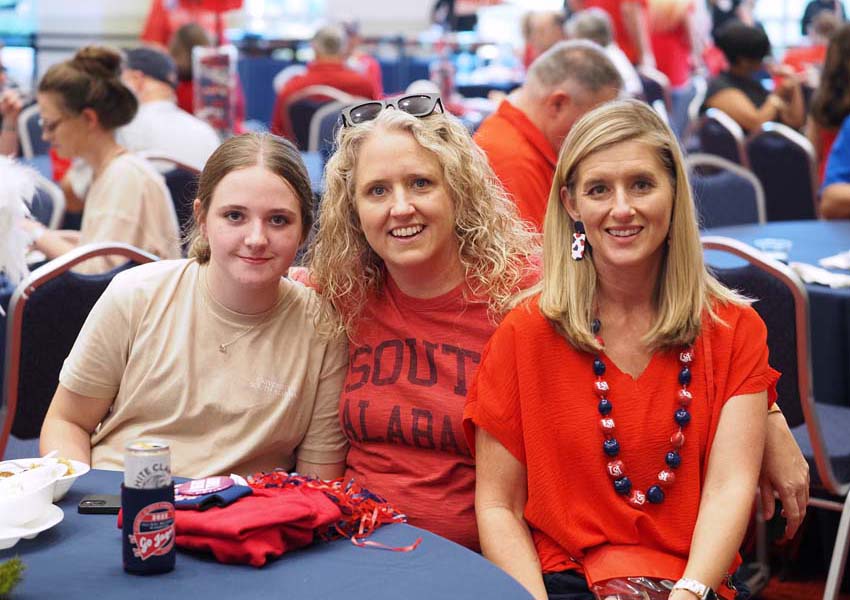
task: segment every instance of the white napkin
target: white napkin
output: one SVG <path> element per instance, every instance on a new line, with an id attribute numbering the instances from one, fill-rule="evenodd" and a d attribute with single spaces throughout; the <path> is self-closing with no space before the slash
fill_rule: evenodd
<path id="1" fill-rule="evenodd" d="M 818 262 L 822 267 L 837 269 L 850 270 L 850 250 L 842 252 L 835 255 L 820 259 Z"/>
<path id="2" fill-rule="evenodd" d="M 832 288 L 839 288 L 850 287 L 850 275 L 846 274 L 834 273 L 824 269 L 809 264 L 797 262 L 790 262 L 789 267 L 797 273 L 805 283 L 814 283 L 831 287 Z"/>

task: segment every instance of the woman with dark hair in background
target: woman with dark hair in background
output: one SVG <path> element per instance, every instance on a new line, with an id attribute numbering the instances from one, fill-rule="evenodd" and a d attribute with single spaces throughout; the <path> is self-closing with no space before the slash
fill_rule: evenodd
<path id="1" fill-rule="evenodd" d="M 717 108 L 728 115 L 747 131 L 754 131 L 767 121 L 778 121 L 795 128 L 801 128 L 805 120 L 805 109 L 800 81 L 790 68 L 771 69 L 773 75 L 779 79 L 774 92 L 769 92 L 755 76 L 765 69 L 764 60 L 771 52 L 770 42 L 765 32 L 759 27 L 747 25 L 737 21 L 732 21 L 723 27 L 716 36 L 717 45 L 726 57 L 729 64 L 729 68 L 710 81 L 702 109 Z"/>
<path id="2" fill-rule="evenodd" d="M 33 221 L 25 221 L 21 224 L 31 235 L 33 246 L 49 259 L 59 256 L 79 245 L 107 241 L 128 243 L 163 258 L 180 257 L 179 229 L 170 194 L 161 175 L 148 163 L 126 151 L 115 139 L 115 130 L 131 121 L 137 112 L 138 102 L 133 92 L 121 82 L 122 54 L 107 47 L 88 46 L 79 50 L 72 59 L 52 66 L 39 83 L 37 98 L 41 116 L 43 136 L 62 158 L 81 158 L 93 169 L 93 178 L 86 200 L 80 232 L 50 231 Z M 77 270 L 92 272 L 107 270 L 117 264 L 116 257 L 94 259 L 83 263 Z"/>

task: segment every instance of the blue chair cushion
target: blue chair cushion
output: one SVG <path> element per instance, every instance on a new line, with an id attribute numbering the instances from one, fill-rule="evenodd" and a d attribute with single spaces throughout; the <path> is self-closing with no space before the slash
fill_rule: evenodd
<path id="1" fill-rule="evenodd" d="M 816 406 L 824 439 L 831 461 L 835 475 L 841 483 L 850 481 L 850 407 L 832 405 L 817 403 Z M 814 454 L 806 426 L 803 424 L 792 429 L 793 434 L 809 464 L 812 483 L 815 486 L 822 487 L 814 462 Z"/>

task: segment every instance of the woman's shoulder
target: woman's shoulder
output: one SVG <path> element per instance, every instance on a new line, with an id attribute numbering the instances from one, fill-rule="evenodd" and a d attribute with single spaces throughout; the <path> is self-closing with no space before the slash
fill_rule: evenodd
<path id="1" fill-rule="evenodd" d="M 754 336 L 766 330 L 764 323 L 755 309 L 750 304 L 713 299 L 711 310 L 714 316 L 707 314 L 703 317 L 703 322 L 710 324 L 710 334 L 715 338 L 728 339 L 730 344 L 733 339 L 759 339 Z"/>
<path id="2" fill-rule="evenodd" d="M 549 322 L 542 313 L 539 306 L 540 294 L 535 294 L 523 300 L 507 313 L 501 323 L 499 328 L 507 328 L 529 332 L 538 332 L 549 328 Z"/>
<path id="3" fill-rule="evenodd" d="M 321 299 L 318 293 L 307 283 L 298 279 L 286 278 L 282 278 L 282 284 L 286 299 L 285 304 L 288 312 L 299 312 L 303 313 L 305 317 L 315 317 L 319 311 Z"/>
<path id="4" fill-rule="evenodd" d="M 125 270 L 115 275 L 109 287 L 112 294 L 127 297 L 145 297 L 150 298 L 165 286 L 176 285 L 187 275 L 197 271 L 198 265 L 196 261 L 189 259 L 177 259 L 175 260 L 160 260 L 136 266 Z"/>
<path id="5" fill-rule="evenodd" d="M 160 182 L 164 184 L 164 177 L 145 159 L 138 156 L 131 152 L 125 152 L 115 158 L 104 173 L 104 179 L 120 179 L 125 185 L 128 179 L 141 182 L 150 181 Z"/>

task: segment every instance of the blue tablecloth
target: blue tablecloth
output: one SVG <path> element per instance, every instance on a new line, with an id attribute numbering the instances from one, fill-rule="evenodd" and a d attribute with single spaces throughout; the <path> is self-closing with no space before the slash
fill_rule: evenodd
<path id="1" fill-rule="evenodd" d="M 807 285 L 810 307 L 811 357 L 815 398 L 818 402 L 839 405 L 850 406 L 850 289 L 834 289 L 819 285 Z M 784 238 L 794 242 L 789 254 L 789 261 L 801 262 L 817 265 L 817 260 L 850 249 L 850 221 L 786 221 L 768 223 L 761 225 L 742 225 L 708 229 L 703 234 L 730 237 L 752 245 L 755 240 L 761 238 Z M 707 262 L 712 263 L 711 252 Z"/>
<path id="2" fill-rule="evenodd" d="M 408 545 L 421 536 L 424 540 L 414 552 L 402 552 L 358 548 L 345 540 L 318 544 L 290 553 L 260 569 L 248 566 L 222 565 L 207 557 L 178 551 L 176 568 L 172 573 L 146 577 L 128 575 L 122 569 L 120 532 L 114 515 L 78 515 L 76 507 L 83 494 L 119 492 L 122 473 L 96 470 L 80 478 L 60 505 L 65 511 L 64 521 L 31 540 L 21 540 L 15 547 L 0 552 L 0 562 L 18 554 L 27 566 L 23 581 L 13 594 L 15 600 L 58 598 L 69 600 L 80 598 L 138 599 L 171 598 L 201 599 L 284 598 L 301 600 L 335 598 L 433 600 L 446 598 L 478 600 L 482 599 L 529 600 L 529 596 L 520 585 L 481 556 L 438 536 L 417 528 L 401 524 L 386 526 L 374 533 L 372 539 L 393 546 Z"/>

